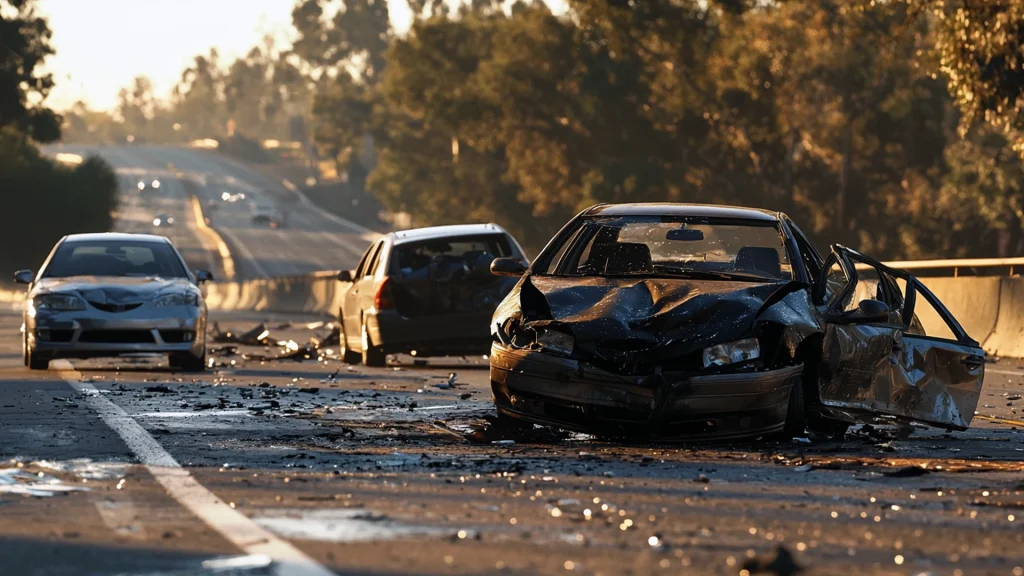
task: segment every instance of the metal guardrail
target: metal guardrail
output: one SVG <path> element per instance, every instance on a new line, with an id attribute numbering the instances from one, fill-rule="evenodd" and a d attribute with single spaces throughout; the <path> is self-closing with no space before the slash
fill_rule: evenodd
<path id="1" fill-rule="evenodd" d="M 988 258 L 966 259 L 926 260 L 884 262 L 889 267 L 906 270 L 935 269 L 951 269 L 954 277 L 960 276 L 960 270 L 967 268 L 973 269 L 980 268 L 1008 268 L 1008 276 L 1015 276 L 1015 270 L 1024 270 L 1024 257 L 1017 257 L 1013 258 Z"/>

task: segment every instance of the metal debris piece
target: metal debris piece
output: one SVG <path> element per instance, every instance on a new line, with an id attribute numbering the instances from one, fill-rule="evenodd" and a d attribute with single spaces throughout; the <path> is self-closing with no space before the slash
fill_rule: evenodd
<path id="1" fill-rule="evenodd" d="M 239 334 L 232 331 L 221 331 L 219 324 L 215 322 L 211 336 L 212 340 L 219 343 L 231 343 L 247 345 L 265 345 L 268 341 L 270 333 L 262 323 L 245 332 Z"/>
<path id="2" fill-rule="evenodd" d="M 747 559 L 742 566 L 742 570 L 750 574 L 774 574 L 778 576 L 791 576 L 803 570 L 803 568 L 796 563 L 792 553 L 785 546 L 779 545 L 776 549 L 774 558 L 769 559 L 756 557 Z"/>

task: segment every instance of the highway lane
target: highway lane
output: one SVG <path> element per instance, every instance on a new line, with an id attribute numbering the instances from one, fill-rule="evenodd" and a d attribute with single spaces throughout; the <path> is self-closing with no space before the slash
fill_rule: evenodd
<path id="1" fill-rule="evenodd" d="M 168 177 L 173 172 L 200 183 L 197 190 L 211 223 L 229 245 L 237 263 L 239 278 L 298 275 L 320 270 L 353 267 L 368 245 L 371 234 L 354 224 L 325 215 L 316 207 L 297 201 L 286 201 L 283 185 L 210 151 L 164 146 L 114 146 L 92 147 L 66 145 L 46 148 L 53 154 L 58 150 L 86 155 L 96 153 L 108 160 L 121 174 L 145 177 Z M 254 203 L 269 204 L 286 217 L 285 227 L 276 229 L 252 223 L 250 206 Z M 142 198 L 140 208 L 155 215 L 161 210 L 173 209 L 159 199 Z M 220 201 L 221 192 L 246 193 L 246 202 L 230 203 Z M 183 206 L 175 196 L 173 201 L 180 210 Z M 192 244 L 202 241 L 193 234 Z"/>
<path id="2" fill-rule="evenodd" d="M 244 537 L 254 525 L 318 565 L 345 574 L 566 574 L 737 573 L 750 554 L 768 558 L 781 543 L 812 573 L 1015 574 L 1021 566 L 1024 438 L 1019 413 L 1024 382 L 1023 366 L 1007 359 L 991 366 L 973 430 L 953 433 L 921 428 L 905 439 L 862 434 L 838 441 L 728 443 L 716 445 L 621 445 L 582 436 L 539 435 L 509 443 L 473 442 L 466 435 L 489 410 L 488 372 L 485 359 L 442 359 L 420 367 L 407 357 L 385 368 L 343 367 L 331 354 L 323 361 L 265 361 L 252 355 L 277 355 L 277 348 L 245 347 L 233 356 L 218 356 L 219 368 L 200 376 L 169 373 L 161 360 L 72 361 L 72 370 L 31 373 L 20 365 L 16 314 L 0 314 L 0 479 L 19 466 L 22 474 L 87 490 L 34 498 L 0 492 L 0 553 L 5 569 L 18 574 L 216 574 L 207 561 L 250 554 L 255 545 Z M 287 325 L 267 323 L 275 339 L 302 341 L 326 329 L 296 317 Z M 244 522 L 232 524 L 190 499 L 195 495 L 242 514 Z M 235 313 L 214 315 L 224 327 L 249 328 L 259 315 Z M 157 481 L 184 474 L 194 483 L 190 492 Z M 154 455 L 174 460 L 181 468 L 153 468 Z M 456 389 L 445 388 L 451 371 L 457 374 Z"/>

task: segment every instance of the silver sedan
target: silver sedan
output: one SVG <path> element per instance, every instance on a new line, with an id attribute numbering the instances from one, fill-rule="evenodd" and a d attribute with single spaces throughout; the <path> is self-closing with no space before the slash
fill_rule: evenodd
<path id="1" fill-rule="evenodd" d="M 17 272 L 14 280 L 28 285 L 24 316 L 23 354 L 25 365 L 34 370 L 46 370 L 51 359 L 107 357 L 145 353 L 166 353 L 173 368 L 200 372 L 205 366 L 207 310 L 199 284 L 213 278 L 208 271 L 190 272 L 180 254 L 166 237 L 152 235 L 107 233 L 69 235 L 58 242 L 37 274 L 28 269 Z"/>

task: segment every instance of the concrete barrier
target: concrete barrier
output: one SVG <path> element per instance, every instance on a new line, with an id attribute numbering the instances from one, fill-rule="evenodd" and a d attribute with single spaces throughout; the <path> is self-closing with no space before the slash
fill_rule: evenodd
<path id="1" fill-rule="evenodd" d="M 934 277 L 921 279 L 957 319 L 971 337 L 981 343 L 988 354 L 1024 359 L 1024 277 Z M 336 272 L 322 272 L 303 276 L 270 278 L 233 282 L 212 282 L 203 287 L 209 309 L 215 311 L 248 311 L 282 313 L 336 315 L 341 305 L 344 286 L 335 280 Z M 917 313 L 928 334 L 942 337 L 951 334 L 937 314 L 919 300 Z M 0 302 L 18 307 L 24 298 L 24 290 L 13 286 L 0 289 Z"/>

